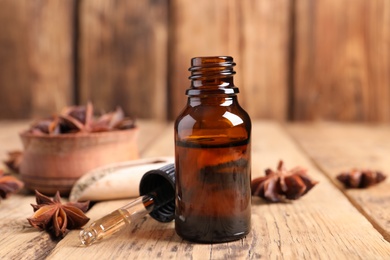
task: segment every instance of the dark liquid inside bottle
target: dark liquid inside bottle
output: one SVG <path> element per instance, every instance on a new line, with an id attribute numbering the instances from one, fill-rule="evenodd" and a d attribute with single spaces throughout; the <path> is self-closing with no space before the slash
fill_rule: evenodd
<path id="1" fill-rule="evenodd" d="M 209 140 L 207 145 L 194 141 L 178 142 L 176 160 L 178 168 L 186 173 L 181 175 L 175 180 L 180 188 L 177 193 L 176 232 L 189 240 L 201 242 L 222 242 L 235 240 L 244 236 L 250 231 L 250 207 L 251 201 L 250 186 L 250 166 L 250 157 L 248 140 L 229 142 L 214 144 Z"/>

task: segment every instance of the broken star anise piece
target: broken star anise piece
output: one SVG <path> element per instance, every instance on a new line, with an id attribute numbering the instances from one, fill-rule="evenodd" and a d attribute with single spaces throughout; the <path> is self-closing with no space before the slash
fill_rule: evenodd
<path id="1" fill-rule="evenodd" d="M 375 171 L 367 169 L 352 169 L 351 171 L 347 172 L 343 172 L 339 174 L 336 178 L 341 182 L 343 183 L 346 188 L 366 188 L 373 185 L 377 184 L 385 180 L 386 179 L 386 175 L 379 171 Z"/>
<path id="2" fill-rule="evenodd" d="M 286 170 L 283 165 L 283 161 L 280 161 L 276 171 L 270 169 L 266 169 L 265 172 L 266 176 L 260 177 L 252 180 L 251 185 L 252 195 L 261 197 L 269 201 L 276 202 L 280 202 L 286 200 L 294 200 L 298 199 L 304 195 L 315 186 L 318 182 L 311 179 L 307 174 L 307 170 L 299 166 L 294 168 L 290 170 Z"/>
<path id="3" fill-rule="evenodd" d="M 4 199 L 8 197 L 11 193 L 15 193 L 19 191 L 24 186 L 23 182 L 20 181 L 16 178 L 10 175 L 5 175 L 3 171 L 0 168 L 0 199 L 2 198 Z"/>
<path id="4" fill-rule="evenodd" d="M 81 227 L 87 223 L 90 219 L 84 214 L 88 209 L 89 205 L 89 201 L 85 202 L 73 202 L 61 203 L 60 193 L 57 191 L 54 198 L 52 199 L 42 194 L 35 190 L 36 194 L 36 199 L 37 205 L 31 204 L 35 212 L 32 217 L 27 219 L 32 226 L 41 230 L 45 230 L 51 233 L 56 237 L 63 236 L 67 230 L 76 229 Z"/>

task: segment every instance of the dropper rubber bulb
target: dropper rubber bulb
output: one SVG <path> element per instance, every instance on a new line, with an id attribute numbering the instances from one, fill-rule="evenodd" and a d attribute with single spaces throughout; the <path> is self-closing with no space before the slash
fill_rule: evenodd
<path id="1" fill-rule="evenodd" d="M 133 223 L 152 211 L 155 205 L 153 197 L 149 195 L 145 195 L 137 198 L 126 205 L 95 221 L 88 227 L 82 230 L 79 235 L 79 239 L 83 245 L 88 246 L 92 244 L 105 238 L 109 237 L 118 232 L 128 225 Z"/>

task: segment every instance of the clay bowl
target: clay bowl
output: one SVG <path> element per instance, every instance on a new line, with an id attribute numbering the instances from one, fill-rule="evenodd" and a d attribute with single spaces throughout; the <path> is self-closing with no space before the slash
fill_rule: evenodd
<path id="1" fill-rule="evenodd" d="M 63 195 L 68 195 L 74 183 L 84 174 L 93 169 L 107 164 L 135 159 L 138 159 L 138 149 L 137 144 L 138 128 L 133 129 L 94 133 L 82 133 L 40 136 L 24 132 L 20 134 L 24 149 L 20 170 L 21 177 L 27 189 L 36 190 L 48 195 L 54 195 L 57 190 Z"/>

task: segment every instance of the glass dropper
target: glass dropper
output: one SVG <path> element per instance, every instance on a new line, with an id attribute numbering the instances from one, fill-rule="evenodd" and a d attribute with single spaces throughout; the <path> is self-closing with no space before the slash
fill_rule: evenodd
<path id="1" fill-rule="evenodd" d="M 83 245 L 88 246 L 96 242 L 109 237 L 122 230 L 127 226 L 135 222 L 148 214 L 153 218 L 160 222 L 169 222 L 173 220 L 174 216 L 175 202 L 175 170 L 173 164 L 169 164 L 158 169 L 146 172 L 141 179 L 139 188 L 141 196 L 122 207 L 95 221 L 88 227 L 82 230 L 79 235 L 79 239 Z"/>
<path id="2" fill-rule="evenodd" d="M 154 201 L 153 197 L 149 195 L 145 195 L 140 197 L 136 199 L 124 206 L 99 219 L 95 221 L 88 227 L 81 231 L 79 235 L 80 240 L 83 245 L 88 246 L 98 241 L 111 236 L 116 233 L 123 229 L 125 226 L 135 222 L 147 214 L 151 212 L 154 208 Z"/>

